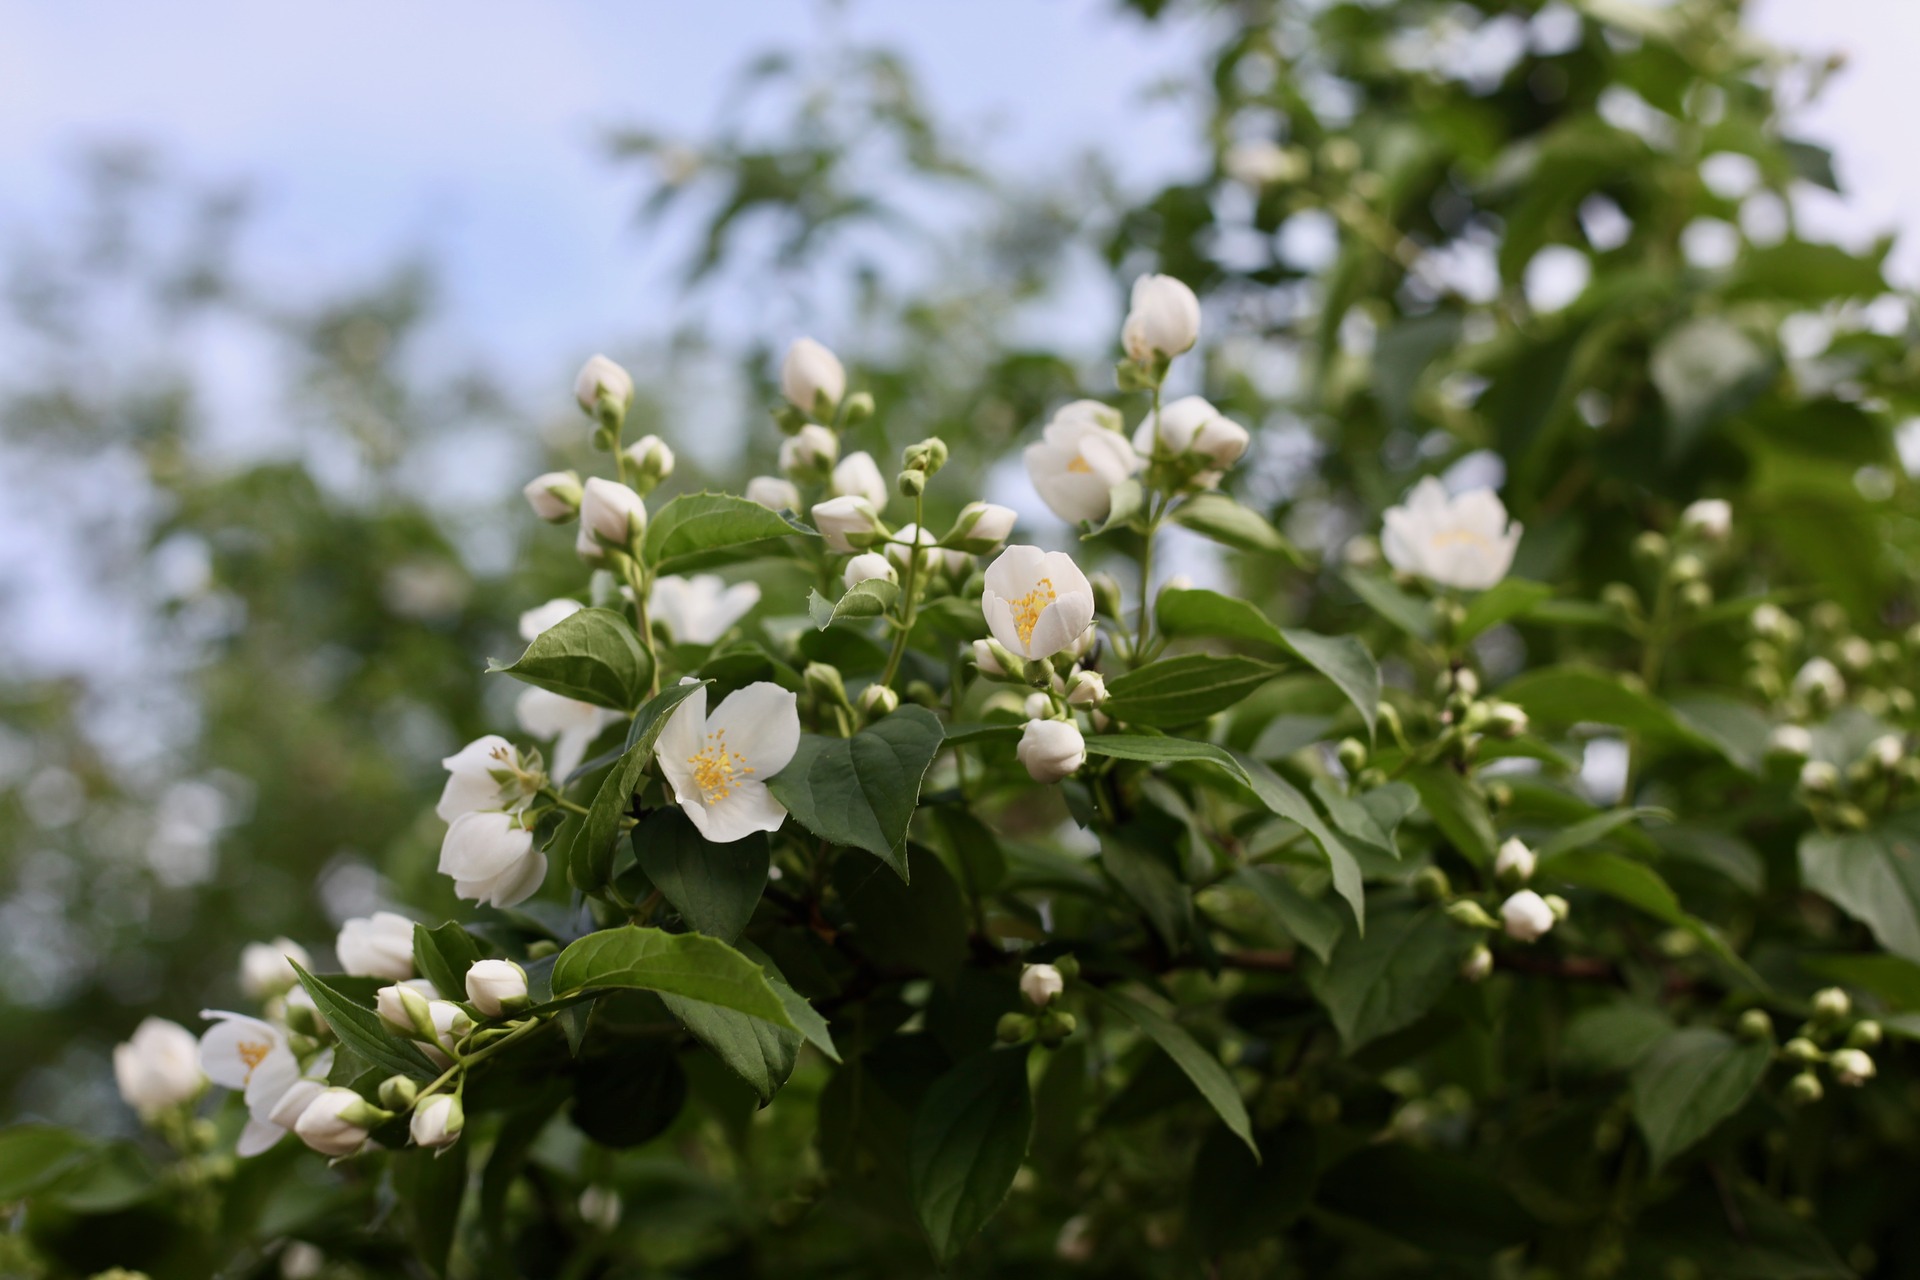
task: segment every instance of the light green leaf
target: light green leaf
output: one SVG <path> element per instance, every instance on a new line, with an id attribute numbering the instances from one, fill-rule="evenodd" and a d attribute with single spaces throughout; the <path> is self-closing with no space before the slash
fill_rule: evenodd
<path id="1" fill-rule="evenodd" d="M 1033 1125 L 1033 1105 L 1027 1077 L 1028 1047 L 996 1049 L 964 1058 L 933 1083 L 914 1114 L 909 1143 L 909 1177 L 914 1208 L 937 1261 L 944 1267 L 1001 1206 L 1024 1159 Z"/>
<path id="2" fill-rule="evenodd" d="M 74 1167 L 96 1149 L 91 1138 L 70 1130 L 46 1124 L 19 1124 L 0 1129 L 0 1203 L 10 1203 L 27 1197 Z"/>
<path id="3" fill-rule="evenodd" d="M 1507 578 L 1474 598 L 1468 606 L 1462 621 L 1455 634 L 1457 642 L 1465 643 L 1494 626 L 1517 617 L 1523 617 L 1552 596 L 1553 588 L 1546 584 L 1517 578 Z"/>
<path id="4" fill-rule="evenodd" d="M 1368 607 L 1389 623 L 1416 639 L 1429 642 L 1434 638 L 1436 627 L 1433 610 L 1430 604 L 1407 593 L 1384 576 L 1350 571 L 1342 575 L 1342 579 Z"/>
<path id="5" fill-rule="evenodd" d="M 670 807 L 647 815 L 634 831 L 633 844 L 641 870 L 692 929 L 730 943 L 737 939 L 752 917 L 767 884 L 770 861 L 770 844 L 765 832 L 754 832 L 739 840 L 721 844 L 709 843 L 679 809 Z"/>
<path id="6" fill-rule="evenodd" d="M 1152 763 L 1172 763 L 1199 761 L 1214 764 L 1228 771 L 1238 780 L 1250 786 L 1251 780 L 1238 761 L 1224 749 L 1213 744 L 1189 739 L 1143 735 L 1098 735 L 1085 738 L 1087 754 Z"/>
<path id="7" fill-rule="evenodd" d="M 1225 495 L 1218 493 L 1201 493 L 1173 510 L 1171 518 L 1176 522 L 1219 543 L 1245 551 L 1278 555 L 1297 565 L 1305 563 L 1298 551 L 1264 518 Z"/>
<path id="8" fill-rule="evenodd" d="M 609 609 L 589 608 L 578 611 L 545 630 L 532 641 L 520 658 L 509 666 L 491 662 L 488 673 L 503 673 L 563 696 L 624 712 L 639 704 L 653 675 L 650 661 L 638 635 L 624 617 Z"/>
<path id="9" fill-rule="evenodd" d="M 1743 1043 L 1713 1028 L 1695 1027 L 1675 1031 L 1656 1044 L 1638 1063 L 1630 1079 L 1635 1118 L 1649 1145 L 1652 1166 L 1657 1169 L 1704 1137 L 1742 1106 L 1767 1070 L 1772 1048 L 1764 1043 Z"/>
<path id="10" fill-rule="evenodd" d="M 1377 664 L 1367 647 L 1355 636 L 1324 636 L 1313 632 L 1289 628 L 1281 632 L 1287 648 L 1338 686 L 1359 713 L 1372 738 L 1380 699 L 1381 680 Z"/>
<path id="11" fill-rule="evenodd" d="M 611 879 L 620 830 L 620 819 L 625 815 L 666 722 L 681 702 L 711 681 L 677 685 L 652 698 L 636 713 L 625 752 L 605 776 L 568 850 L 568 875 L 575 887 L 588 894 L 601 892 Z"/>
<path id="12" fill-rule="evenodd" d="M 1439 909 L 1427 909 L 1415 913 L 1377 917 L 1368 935 L 1344 935 L 1325 964 L 1311 962 L 1306 969 L 1306 984 L 1328 1012 L 1348 1054 L 1382 1036 L 1410 1025 L 1425 1015 L 1457 980 L 1458 964 L 1475 940 L 1468 932 L 1452 924 Z"/>
<path id="13" fill-rule="evenodd" d="M 1278 667 L 1244 657 L 1188 654 L 1155 662 L 1123 674 L 1108 682 L 1109 699 L 1102 709 L 1117 720 L 1151 726 L 1166 727 L 1191 724 L 1229 708 L 1278 673 Z"/>
<path id="14" fill-rule="evenodd" d="M 767 784 L 771 793 L 803 827 L 831 843 L 861 848 L 884 861 L 905 879 L 908 875 L 905 841 L 924 777 L 945 738 L 939 718 L 921 706 L 904 706 L 845 740 L 803 733 L 795 758 Z"/>
<path id="15" fill-rule="evenodd" d="M 579 991 L 607 988 L 643 989 L 697 1000 L 743 1013 L 790 1030 L 798 1030 L 759 965 L 727 944 L 700 934 L 669 934 L 656 928 L 625 926 L 589 934 L 568 945 L 556 958 L 551 983 L 556 998 Z"/>
<path id="16" fill-rule="evenodd" d="M 808 611 L 817 629 L 824 630 L 833 623 L 845 619 L 863 619 L 883 616 L 898 600 L 901 590 L 895 582 L 882 578 L 863 580 L 850 588 L 836 601 L 830 602 L 816 590 L 809 592 Z"/>
<path id="17" fill-rule="evenodd" d="M 769 549 L 777 540 L 805 530 L 765 507 L 744 498 L 724 494 L 702 493 L 678 496 L 653 515 L 644 534 L 641 553 L 646 564 L 656 573 L 671 573 L 706 561 L 715 553 Z"/>
<path id="18" fill-rule="evenodd" d="M 1258 1161 L 1261 1155 L 1252 1134 L 1250 1117 L 1232 1077 L 1214 1055 L 1201 1046 L 1186 1029 L 1150 1007 L 1117 991 L 1092 989 L 1102 1003 L 1134 1024 L 1174 1061 L 1231 1131 L 1244 1143 Z"/>
<path id="19" fill-rule="evenodd" d="M 1267 766 L 1244 756 L 1236 757 L 1256 796 L 1271 811 L 1305 828 L 1328 857 L 1334 888 L 1352 909 L 1359 931 L 1364 933 L 1366 926 L 1364 885 L 1359 859 L 1344 837 L 1326 824 L 1307 797 Z"/>

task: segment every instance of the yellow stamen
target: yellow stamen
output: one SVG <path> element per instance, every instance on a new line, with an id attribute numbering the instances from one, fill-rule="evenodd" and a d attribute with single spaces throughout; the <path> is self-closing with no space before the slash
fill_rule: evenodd
<path id="1" fill-rule="evenodd" d="M 1433 533 L 1430 538 L 1430 544 L 1437 550 L 1465 544 L 1481 548 L 1490 548 L 1493 544 L 1493 540 L 1475 531 L 1461 528 L 1452 528 Z"/>
<path id="2" fill-rule="evenodd" d="M 694 766 L 694 779 L 701 792 L 703 802 L 708 805 L 716 804 L 731 794 L 737 778 L 752 775 L 755 770 L 746 766 L 744 756 L 728 750 L 724 740 L 725 728 L 707 735 L 707 747 L 688 759 L 688 763 Z"/>
<path id="3" fill-rule="evenodd" d="M 1071 473 L 1086 474 L 1092 474 L 1093 469 L 1083 456 L 1077 454 L 1068 464 L 1066 470 Z"/>
<path id="4" fill-rule="evenodd" d="M 1030 643 L 1032 634 L 1044 610 L 1058 598 L 1049 578 L 1041 577 L 1033 591 L 1010 602 L 1015 628 L 1023 644 Z"/>
<path id="5" fill-rule="evenodd" d="M 252 1073 L 271 1051 L 271 1044 L 263 1042 L 244 1040 L 238 1043 L 237 1048 L 238 1055 L 245 1064 L 247 1069 L 245 1079 L 250 1081 Z"/>

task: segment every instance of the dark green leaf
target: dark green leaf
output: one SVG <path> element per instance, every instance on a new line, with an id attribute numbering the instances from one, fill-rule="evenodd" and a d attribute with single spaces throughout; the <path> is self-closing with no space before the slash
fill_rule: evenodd
<path id="1" fill-rule="evenodd" d="M 1189 1185 L 1187 1219 L 1199 1247 L 1209 1255 L 1248 1248 L 1264 1238 L 1279 1235 L 1311 1202 L 1315 1183 L 1317 1146 L 1314 1128 L 1298 1122 L 1281 1130 L 1261 1133 L 1258 1141 L 1269 1157 L 1263 1161 L 1253 1158 L 1244 1144 L 1226 1126 L 1212 1126 L 1200 1144 Z"/>
<path id="2" fill-rule="evenodd" d="M 708 842 L 681 811 L 676 808 L 651 812 L 633 831 L 633 842 L 640 869 L 693 929 L 730 943 L 739 937 L 754 913 L 766 886 L 770 864 L 770 847 L 767 835 L 761 831 L 722 845 Z"/>
<path id="3" fill-rule="evenodd" d="M 1656 1169 L 1698 1141 L 1741 1107 L 1767 1070 L 1772 1049 L 1765 1043 L 1743 1043 L 1713 1028 L 1695 1027 L 1674 1031 L 1653 1047 L 1634 1068 L 1631 1079 L 1634 1114 L 1650 1149 L 1651 1162 Z"/>
<path id="4" fill-rule="evenodd" d="M 1159 727 L 1191 724 L 1229 708 L 1278 673 L 1278 667 L 1244 657 L 1188 654 L 1155 662 L 1119 676 L 1108 682 L 1109 699 L 1103 709 L 1117 720 Z"/>
<path id="5" fill-rule="evenodd" d="M 1492 866 L 1499 840 L 1489 815 L 1486 800 L 1476 784 L 1450 769 L 1437 765 L 1418 768 L 1409 772 L 1407 779 L 1419 794 L 1423 806 L 1445 837 L 1468 860 L 1483 868 Z"/>
<path id="6" fill-rule="evenodd" d="M 1306 796 L 1265 765 L 1246 757 L 1236 757 L 1257 798 L 1271 811 L 1300 825 L 1311 834 L 1328 858 L 1335 890 L 1352 908 L 1358 929 L 1364 934 L 1366 924 L 1364 887 L 1359 859 L 1345 838 L 1325 823 Z"/>
<path id="7" fill-rule="evenodd" d="M 672 573 L 716 552 L 751 550 L 802 531 L 777 513 L 744 498 L 724 494 L 702 493 L 677 496 L 651 518 L 642 541 L 641 556 L 655 573 Z"/>
<path id="8" fill-rule="evenodd" d="M 1867 925 L 1883 948 L 1908 960 L 1920 962 L 1920 809 L 1893 815 L 1867 831 L 1847 833 L 1808 832 L 1799 844 L 1800 875 L 1803 883 Z"/>
<path id="9" fill-rule="evenodd" d="M 798 751 L 789 765 L 767 783 L 770 791 L 800 825 L 828 842 L 865 849 L 895 869 L 904 879 L 908 873 L 904 844 L 923 778 L 942 745 L 944 734 L 939 719 L 923 707 L 905 706 L 844 740 L 803 733 Z"/>
<path id="10" fill-rule="evenodd" d="M 445 1275 L 467 1182 L 467 1158 L 471 1142 L 462 1141 L 438 1152 L 416 1148 L 395 1153 L 392 1158 L 392 1173 L 396 1192 L 409 1224 L 408 1239 L 419 1259 L 436 1275 Z"/>
<path id="11" fill-rule="evenodd" d="M 1261 1156 L 1252 1134 L 1250 1119 L 1237 1087 L 1227 1069 L 1184 1028 L 1152 1008 L 1117 991 L 1099 990 L 1097 994 L 1102 1003 L 1134 1024 L 1171 1058 L 1236 1137 L 1244 1143 L 1257 1162 Z"/>
<path id="12" fill-rule="evenodd" d="M 1435 636 L 1435 621 L 1432 608 L 1428 603 L 1408 594 L 1384 576 L 1349 571 L 1343 575 L 1343 580 L 1367 606 L 1386 621 L 1416 639 L 1430 642 Z"/>
<path id="13" fill-rule="evenodd" d="M 880 965 L 905 967 L 947 982 L 955 977 L 967 956 L 967 916 L 964 900 L 948 868 L 933 851 L 917 845 L 909 847 L 911 880 L 889 874 L 865 859 L 839 857 L 832 866 L 832 882 L 846 907 L 853 927 L 850 936 L 863 953 Z"/>
<path id="14" fill-rule="evenodd" d="M 1454 925 L 1436 908 L 1378 918 L 1367 935 L 1344 935 L 1325 964 L 1310 963 L 1305 974 L 1308 987 L 1326 1008 L 1348 1053 L 1379 1037 L 1406 1027 L 1425 1015 L 1456 982 L 1458 964 L 1475 940 L 1468 932 Z"/>
<path id="15" fill-rule="evenodd" d="M 441 997 L 457 1002 L 466 1000 L 465 976 L 474 963 L 483 957 L 477 942 L 456 922 L 448 922 L 432 930 L 421 924 L 415 924 L 413 947 L 415 966 L 421 976 L 429 980 Z"/>
<path id="16" fill-rule="evenodd" d="M 384 1074 L 403 1074 L 420 1081 L 432 1081 L 442 1072 L 413 1043 L 395 1036 L 371 1007 L 357 1003 L 307 971 L 296 962 L 289 960 L 302 984 L 339 1039 Z"/>
<path id="17" fill-rule="evenodd" d="M 1230 881 L 1250 891 L 1280 925 L 1288 936 L 1324 961 L 1328 959 L 1345 926 L 1336 910 L 1320 900 L 1308 897 L 1297 888 L 1281 869 L 1249 865 L 1236 872 Z"/>
<path id="18" fill-rule="evenodd" d="M 1653 808 L 1630 808 L 1605 811 L 1562 829 L 1538 845 L 1534 852 L 1542 864 L 1562 855 L 1597 843 L 1618 828 L 1646 818 L 1665 819 L 1671 816 L 1664 810 Z"/>
<path id="19" fill-rule="evenodd" d="M 0 1129 L 0 1204 L 23 1199 L 74 1167 L 95 1149 L 95 1140 L 70 1130 L 45 1124 L 22 1124 Z"/>
<path id="20" fill-rule="evenodd" d="M 1251 786 L 1247 773 L 1229 752 L 1213 744 L 1189 739 L 1143 735 L 1098 735 L 1085 738 L 1086 751 L 1091 755 L 1153 763 L 1171 763 L 1201 761 L 1217 765 Z"/>
<path id="21" fill-rule="evenodd" d="M 1027 1077 L 1027 1047 L 991 1050 L 962 1060 L 933 1083 L 915 1111 L 909 1143 L 909 1170 L 913 1204 L 936 1258 L 944 1267 L 1001 1206 L 1024 1159 L 1033 1125 L 1033 1105 Z"/>
<path id="22" fill-rule="evenodd" d="M 1321 1205 L 1432 1252 L 1466 1258 L 1487 1258 L 1527 1239 L 1535 1228 L 1531 1219 L 1489 1170 L 1474 1163 L 1398 1143 L 1366 1144 L 1322 1174 L 1318 1198 Z"/>
<path id="23" fill-rule="evenodd" d="M 1286 629 L 1281 633 L 1286 647 L 1338 686 L 1359 713 L 1371 737 L 1374 732 L 1380 697 L 1380 674 L 1372 654 L 1356 636 L 1330 637 L 1299 629 Z"/>
<path id="24" fill-rule="evenodd" d="M 758 1018 L 693 999 L 663 993 L 663 1003 L 717 1058 L 751 1087 L 764 1106 L 786 1082 L 793 1069 L 803 1037 L 799 1031 L 775 1026 Z M 768 973 L 768 980 L 778 990 L 792 991 Z"/>
<path id="25" fill-rule="evenodd" d="M 657 740 L 674 710 L 690 695 L 710 682 L 677 684 L 648 700 L 636 714 L 628 736 L 627 749 L 604 778 L 570 847 L 568 858 L 569 879 L 579 890 L 591 894 L 602 891 L 611 879 L 621 829 L 620 820 L 625 816 L 648 763 L 652 760 Z"/>
<path id="26" fill-rule="evenodd" d="M 551 985 L 556 996 L 602 988 L 637 988 L 686 997 L 736 1011 L 797 1031 L 783 1004 L 759 965 L 727 944 L 700 934 L 669 934 L 654 928 L 626 926 L 590 934 L 568 945 L 556 959 Z"/>
<path id="27" fill-rule="evenodd" d="M 667 1130 L 683 1107 L 689 1090 L 686 1074 L 667 1043 L 642 1040 L 621 1042 L 620 1051 L 596 1053 L 579 1059 L 573 1072 L 573 1105 L 569 1114 L 574 1126 L 595 1142 L 620 1150 L 640 1146 Z"/>
<path id="28" fill-rule="evenodd" d="M 1627 1071 L 1674 1030 L 1671 1020 L 1658 1008 L 1624 999 L 1581 1011 L 1569 1024 L 1561 1047 L 1561 1060 L 1565 1065 L 1596 1072 Z"/>
<path id="29" fill-rule="evenodd" d="M 585 608 L 569 616 L 538 635 L 512 665 L 490 664 L 489 671 L 503 673 L 564 696 L 624 712 L 636 706 L 645 694 L 653 674 L 650 661 L 638 635 L 624 617 L 608 609 Z"/>

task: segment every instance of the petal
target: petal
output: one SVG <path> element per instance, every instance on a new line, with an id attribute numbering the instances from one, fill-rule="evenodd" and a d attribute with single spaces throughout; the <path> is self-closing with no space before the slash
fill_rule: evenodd
<path id="1" fill-rule="evenodd" d="M 1009 650 L 1024 657 L 1029 656 L 1026 642 L 1021 639 L 1015 626 L 1010 605 L 989 590 L 983 594 L 982 605 L 983 615 L 993 637 Z"/>
<path id="2" fill-rule="evenodd" d="M 683 803 L 682 807 L 706 839 L 714 843 L 731 843 L 756 832 L 777 831 L 784 821 L 787 812 L 762 783 L 752 778 L 736 783 L 730 795 L 711 806 Z"/>
<path id="3" fill-rule="evenodd" d="M 441 873 L 465 880 L 488 879 L 499 875 L 525 857 L 531 846 L 532 833 L 515 826 L 506 814 L 497 811 L 464 815 L 450 827 L 442 845 L 438 868 Z"/>
<path id="4" fill-rule="evenodd" d="M 291 1051 L 283 1045 L 270 1052 L 252 1071 L 243 1094 L 250 1113 L 255 1119 L 265 1119 L 275 1103 L 301 1078 L 299 1063 Z"/>
<path id="5" fill-rule="evenodd" d="M 1042 573 L 1050 582 L 1057 596 L 1063 598 L 1071 594 L 1084 593 L 1091 599 L 1091 583 L 1070 555 L 1058 551 L 1045 553 L 1042 564 Z"/>
<path id="6" fill-rule="evenodd" d="M 800 731 L 796 695 L 774 683 L 761 681 L 746 686 L 725 697 L 706 723 L 708 735 L 724 732 L 728 749 L 742 756 L 754 777 L 762 781 L 781 771 L 797 751 Z"/>
<path id="7" fill-rule="evenodd" d="M 548 871 L 548 859 L 544 851 L 532 851 L 517 868 L 498 878 L 492 883 L 487 898 L 495 908 L 507 908 L 517 905 L 533 895 L 542 886 Z"/>
<path id="8" fill-rule="evenodd" d="M 1041 612 L 1031 635 L 1028 656 L 1036 658 L 1051 656 L 1069 647 L 1083 634 L 1093 618 L 1093 601 L 1090 591 L 1063 594 Z"/>
<path id="9" fill-rule="evenodd" d="M 522 693 L 516 702 L 516 716 L 523 731 L 538 739 L 550 739 L 570 731 L 589 729 L 598 732 L 602 709 L 591 704 L 538 688 L 529 688 Z"/>
<path id="10" fill-rule="evenodd" d="M 706 717 L 706 689 L 704 684 L 677 706 L 660 733 L 656 746 L 655 757 L 676 797 L 698 796 L 698 789 L 692 778 L 692 761 L 704 745 Z"/>
<path id="11" fill-rule="evenodd" d="M 716 605 L 715 632 L 713 640 L 737 623 L 758 604 L 761 598 L 761 590 L 757 583 L 743 582 L 726 589 L 721 595 Z"/>
<path id="12" fill-rule="evenodd" d="M 564 732 L 555 739 L 551 765 L 553 777 L 563 780 L 568 779 L 579 766 L 587 750 L 602 731 L 607 722 L 596 718 L 596 721 L 580 730 Z"/>
<path id="13" fill-rule="evenodd" d="M 1401 573 L 1420 574 L 1424 572 L 1424 560 L 1421 554 L 1421 544 L 1415 530 L 1415 518 L 1406 507 L 1393 507 L 1385 513 L 1381 542 L 1383 553 L 1392 567 Z"/>
<path id="14" fill-rule="evenodd" d="M 1046 553 L 1039 547 L 1020 544 L 1007 546 L 988 567 L 984 576 L 986 589 L 1004 599 L 1017 599 L 1031 592 L 1045 571 Z"/>
<path id="15" fill-rule="evenodd" d="M 1482 488 L 1462 494 L 1454 500 L 1452 514 L 1455 525 L 1490 539 L 1498 539 L 1505 531 L 1508 521 L 1508 514 L 1504 505 L 1492 489 Z"/>
<path id="16" fill-rule="evenodd" d="M 270 1149 L 286 1136 L 287 1130 L 271 1122 L 249 1119 L 243 1129 L 236 1144 L 236 1155 L 243 1158 L 259 1155 Z"/>
<path id="17" fill-rule="evenodd" d="M 1433 522 L 1445 521 L 1452 504 L 1445 486 L 1437 477 L 1428 476 L 1422 479 L 1409 494 L 1406 503 L 1409 510 L 1424 521 Z"/>
<path id="18" fill-rule="evenodd" d="M 243 1090 L 256 1064 L 284 1045 L 284 1038 L 278 1029 L 259 1019 L 224 1011 L 202 1010 L 202 1017 L 219 1020 L 200 1039 L 200 1067 L 210 1080 L 230 1089 Z"/>

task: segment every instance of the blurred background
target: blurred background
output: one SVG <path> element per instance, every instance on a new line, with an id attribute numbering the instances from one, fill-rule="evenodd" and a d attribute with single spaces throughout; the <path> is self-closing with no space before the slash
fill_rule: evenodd
<path id="1" fill-rule="evenodd" d="M 1859 504 L 1903 494 L 1915 241 L 1883 241 L 1920 221 L 1920 177 L 1906 139 L 1920 8 L 1905 0 L 1698 2 L 1002 0 L 646 5 L 108 3 L 0 0 L 0 767 L 0 1113 L 127 1128 L 106 1058 L 139 1018 L 231 1002 L 239 946 L 280 933 L 323 945 L 340 919 L 397 902 L 428 918 L 455 906 L 432 869 L 439 757 L 510 718 L 512 691 L 480 680 L 485 657 L 512 655 L 517 612 L 576 584 L 566 546 L 523 512 L 518 484 L 586 451 L 571 375 L 602 349 L 636 372 L 639 420 L 680 452 L 676 486 L 736 484 L 773 463 L 771 366 L 788 340 L 807 332 L 838 350 L 882 404 L 874 451 L 939 430 L 989 495 L 1017 506 L 1038 540 L 1068 537 L 1027 489 L 1015 447 L 1072 394 L 1107 394 L 1125 288 L 1140 270 L 1169 269 L 1203 290 L 1209 318 L 1200 388 L 1258 430 L 1240 490 L 1311 552 L 1334 551 L 1421 469 L 1498 482 L 1528 526 L 1532 576 L 1604 575 L 1613 512 L 1740 483 L 1759 509 L 1832 535 L 1828 569 L 1876 605 L 1890 573 Z M 1685 315 L 1696 327 L 1673 359 L 1713 393 L 1666 424 L 1682 434 L 1747 411 L 1761 424 L 1683 451 L 1637 436 L 1624 383 L 1644 384 L 1648 350 Z M 1794 402 L 1846 405 L 1854 417 L 1774 421 L 1746 375 L 1792 367 Z M 1828 468 L 1770 507 L 1764 480 L 1812 431 Z M 1541 451 L 1508 420 L 1548 407 L 1587 429 Z M 1555 532 L 1566 477 L 1599 475 L 1577 531 Z M 1657 279 L 1623 322 L 1617 285 Z M 1187 546 L 1172 567 L 1204 578 L 1216 566 Z M 1516 381 L 1558 350 L 1552 386 Z"/>

